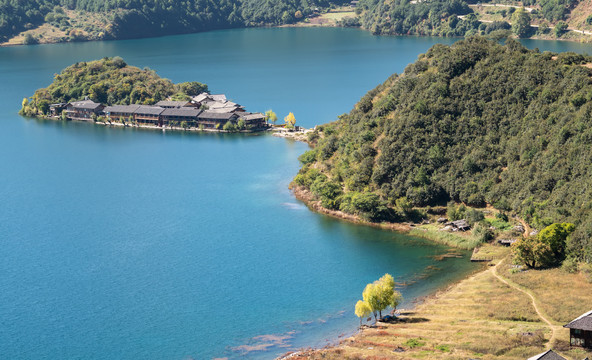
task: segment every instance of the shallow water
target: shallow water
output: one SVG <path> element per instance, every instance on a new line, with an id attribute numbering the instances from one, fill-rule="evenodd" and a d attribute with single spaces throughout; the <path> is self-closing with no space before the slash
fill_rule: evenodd
<path id="1" fill-rule="evenodd" d="M 299 168 L 297 158 L 308 146 L 267 135 L 186 134 L 26 119 L 16 115 L 22 98 L 49 84 L 54 73 L 75 62 L 119 55 L 132 65 L 147 66 L 173 81 L 203 81 L 215 92 L 223 92 L 252 111 L 275 110 L 281 118 L 293 110 L 300 125 L 310 127 L 333 120 L 341 113 L 348 111 L 363 94 L 394 72 L 398 72 L 436 42 L 452 43 L 451 39 L 405 37 L 374 37 L 365 32 L 348 29 L 243 29 L 152 39 L 0 48 L 0 222 L 0 254 L 0 348 L 4 358 L 178 359 L 223 357 L 270 358 L 297 347 L 322 345 L 356 329 L 358 321 L 352 310 L 365 284 L 388 272 L 412 284 L 401 289 L 408 300 L 462 277 L 475 268 L 464 258 L 436 261 L 432 257 L 446 252 L 448 248 L 391 232 L 357 226 L 316 214 L 294 199 L 286 187 Z M 555 46 L 549 41 L 534 46 Z"/>

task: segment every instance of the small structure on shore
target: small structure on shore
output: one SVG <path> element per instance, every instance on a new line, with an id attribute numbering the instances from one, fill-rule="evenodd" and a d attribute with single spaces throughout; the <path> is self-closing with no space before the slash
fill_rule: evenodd
<path id="1" fill-rule="evenodd" d="M 446 223 L 445 226 L 452 230 L 453 231 L 467 231 L 471 229 L 471 228 L 466 219 L 460 219 L 462 220 L 458 220 Z"/>
<path id="2" fill-rule="evenodd" d="M 570 345 L 577 347 L 592 348 L 592 311 L 590 311 L 563 326 L 570 329 Z"/>
<path id="3" fill-rule="evenodd" d="M 567 360 L 552 350 L 549 350 L 542 353 L 532 357 L 528 358 L 528 360 Z"/>
<path id="4" fill-rule="evenodd" d="M 509 247 L 517 241 L 517 239 L 501 239 L 497 242 L 501 245 Z"/>
<path id="5" fill-rule="evenodd" d="M 105 106 L 99 103 L 96 103 L 91 100 L 84 100 L 67 104 L 66 109 L 66 117 L 69 119 L 76 120 L 89 121 L 100 115 L 105 107 Z"/>

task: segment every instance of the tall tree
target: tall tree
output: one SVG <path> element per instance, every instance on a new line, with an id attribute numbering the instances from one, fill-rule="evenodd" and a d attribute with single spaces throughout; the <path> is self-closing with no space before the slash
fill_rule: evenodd
<path id="1" fill-rule="evenodd" d="M 287 128 L 294 128 L 296 121 L 294 114 L 291 111 L 284 119 L 285 123 Z"/>
<path id="2" fill-rule="evenodd" d="M 521 38 L 527 37 L 530 31 L 530 26 L 531 18 L 528 12 L 524 8 L 520 8 L 514 12 L 511 19 L 512 23 L 512 30 L 514 34 Z"/>
<path id="3" fill-rule="evenodd" d="M 273 110 L 270 109 L 265 112 L 266 120 L 266 121 L 271 122 L 275 125 L 275 124 L 278 119 L 277 115 L 276 114 Z"/>

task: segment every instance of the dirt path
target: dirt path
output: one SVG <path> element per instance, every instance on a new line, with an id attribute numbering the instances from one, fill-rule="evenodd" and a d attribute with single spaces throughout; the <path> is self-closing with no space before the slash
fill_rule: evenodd
<path id="1" fill-rule="evenodd" d="M 547 349 L 552 349 L 553 345 L 556 338 L 556 334 L 560 327 L 554 324 L 550 321 L 547 318 L 540 310 L 536 303 L 536 299 L 532 293 L 524 289 L 518 285 L 500 276 L 497 272 L 498 267 L 502 261 L 499 261 L 495 266 L 490 269 L 493 275 L 499 280 L 509 286 L 529 296 L 531 300 L 533 306 L 538 316 L 548 325 L 552 332 L 551 336 L 546 346 Z"/>

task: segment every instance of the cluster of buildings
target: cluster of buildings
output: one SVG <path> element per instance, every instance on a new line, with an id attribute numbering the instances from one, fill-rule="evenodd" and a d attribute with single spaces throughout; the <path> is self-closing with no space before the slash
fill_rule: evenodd
<path id="1" fill-rule="evenodd" d="M 248 112 L 240 105 L 228 100 L 225 95 L 203 93 L 187 101 L 160 101 L 154 105 L 141 105 L 137 104 L 108 106 L 88 100 L 50 105 L 50 115 L 57 116 L 64 111 L 67 119 L 73 120 L 90 121 L 102 116 L 114 122 L 122 119 L 126 121 L 132 120 L 138 124 L 158 126 L 162 127 L 169 126 L 180 126 L 184 124 L 188 127 L 197 127 L 205 129 L 221 129 L 227 123 L 237 124 L 242 119 L 247 129 L 258 130 L 267 128 L 266 118 L 264 114 Z"/>

